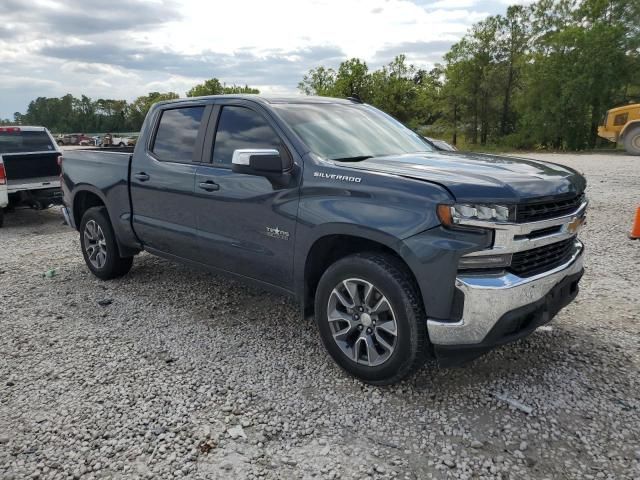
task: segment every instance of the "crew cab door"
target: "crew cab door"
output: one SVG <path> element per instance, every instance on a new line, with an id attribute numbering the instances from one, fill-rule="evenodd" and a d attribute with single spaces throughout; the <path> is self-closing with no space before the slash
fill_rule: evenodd
<path id="1" fill-rule="evenodd" d="M 291 152 L 278 128 L 260 109 L 249 102 L 222 100 L 213 110 L 210 122 L 216 128 L 211 128 L 205 143 L 203 163 L 196 168 L 195 193 L 197 200 L 196 212 L 202 263 L 278 286 L 286 288 L 291 288 L 298 198 L 299 167 L 294 164 Z M 291 172 L 282 183 L 264 176 L 233 172 L 231 168 L 234 151 L 240 149 L 275 149 L 287 158 L 291 167 Z"/>
<path id="2" fill-rule="evenodd" d="M 136 149 L 132 162 L 130 184 L 134 231 L 147 249 L 194 261 L 198 257 L 194 189 L 196 167 L 201 158 L 203 141 L 211 106 L 192 104 L 168 108 L 157 112 L 149 142 L 145 147 Z"/>

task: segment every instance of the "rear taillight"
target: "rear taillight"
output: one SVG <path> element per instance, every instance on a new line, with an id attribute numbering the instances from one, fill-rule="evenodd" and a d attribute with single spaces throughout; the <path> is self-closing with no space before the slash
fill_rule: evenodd
<path id="1" fill-rule="evenodd" d="M 0 185 L 4 185 L 6 182 L 6 171 L 4 165 L 5 164 L 0 164 Z"/>
<path id="2" fill-rule="evenodd" d="M 62 168 L 63 162 L 63 156 L 61 155 L 60 154 L 57 158 L 57 164 L 59 168 L 59 175 L 62 179 L 63 172 Z"/>

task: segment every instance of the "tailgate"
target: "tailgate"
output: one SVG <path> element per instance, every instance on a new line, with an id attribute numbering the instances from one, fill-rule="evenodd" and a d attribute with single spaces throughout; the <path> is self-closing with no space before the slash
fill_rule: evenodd
<path id="1" fill-rule="evenodd" d="M 50 180 L 59 176 L 60 170 L 58 163 L 59 152 L 43 153 L 2 154 L 2 158 L 5 168 L 8 183 L 18 184 L 29 183 L 31 180 L 43 182 L 43 178 Z"/>

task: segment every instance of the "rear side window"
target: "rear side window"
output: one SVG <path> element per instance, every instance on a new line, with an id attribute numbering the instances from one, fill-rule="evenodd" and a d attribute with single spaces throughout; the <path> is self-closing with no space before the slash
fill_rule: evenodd
<path id="1" fill-rule="evenodd" d="M 9 127 L 6 130 L 0 129 L 0 154 L 50 151 L 54 151 L 54 147 L 48 134 L 43 131 L 23 131 L 18 128 L 13 128 Z"/>
<path id="2" fill-rule="evenodd" d="M 279 149 L 281 142 L 277 134 L 261 115 L 248 108 L 236 106 L 224 106 L 220 115 L 215 140 L 213 155 L 213 165 L 231 165 L 234 149 Z"/>
<path id="3" fill-rule="evenodd" d="M 152 151 L 160 160 L 179 162 L 192 162 L 198 133 L 202 120 L 205 106 L 199 106 L 197 107 L 190 107 L 167 110 L 163 111 L 158 127 Z"/>

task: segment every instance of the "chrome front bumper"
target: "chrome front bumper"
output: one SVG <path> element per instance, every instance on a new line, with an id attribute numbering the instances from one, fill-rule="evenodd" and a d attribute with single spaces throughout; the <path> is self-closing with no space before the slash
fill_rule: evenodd
<path id="1" fill-rule="evenodd" d="M 580 273 L 583 269 L 583 244 L 576 238 L 572 256 L 563 264 L 541 274 L 525 278 L 509 273 L 494 276 L 488 275 L 459 275 L 456 280 L 456 287 L 464 293 L 464 306 L 461 320 L 457 322 L 449 322 L 429 319 L 427 323 L 430 340 L 435 345 L 471 345 L 481 343 L 502 317 L 509 312 L 536 302 L 542 299 L 557 285 L 567 277 Z"/>

